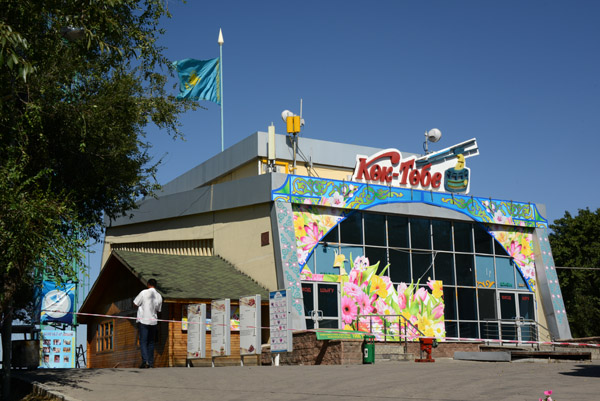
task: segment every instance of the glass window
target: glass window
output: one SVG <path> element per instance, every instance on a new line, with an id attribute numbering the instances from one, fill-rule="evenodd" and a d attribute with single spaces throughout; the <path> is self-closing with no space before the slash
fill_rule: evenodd
<path id="1" fill-rule="evenodd" d="M 479 338 L 478 329 L 478 323 L 474 322 L 459 322 L 460 337 L 465 338 Z"/>
<path id="2" fill-rule="evenodd" d="M 340 230 L 340 242 L 347 244 L 362 244 L 362 213 L 354 212 L 339 224 Z"/>
<path id="3" fill-rule="evenodd" d="M 451 285 L 455 284 L 454 269 L 454 261 L 453 254 L 450 253 L 438 252 L 435 257 L 434 261 L 435 271 L 435 279 L 442 281 L 444 285 Z"/>
<path id="4" fill-rule="evenodd" d="M 496 321 L 490 321 L 486 322 L 480 322 L 481 334 L 481 338 L 486 339 L 498 339 L 499 337 L 499 333 L 498 322 Z"/>
<path id="5" fill-rule="evenodd" d="M 431 241 L 430 224 L 430 220 L 427 219 L 411 218 L 410 222 L 411 244 L 411 249 L 431 249 Z"/>
<path id="6" fill-rule="evenodd" d="M 457 319 L 456 298 L 456 291 L 455 287 L 451 287 L 443 286 L 443 295 L 445 307 L 444 308 L 444 320 L 448 319 L 453 320 Z"/>
<path id="7" fill-rule="evenodd" d="M 475 286 L 475 280 L 473 255 L 467 254 L 456 254 L 455 257 L 456 270 L 457 284 L 464 286 Z"/>
<path id="8" fill-rule="evenodd" d="M 313 274 L 315 271 L 315 262 L 314 251 L 313 251 L 310 256 L 305 265 Z"/>
<path id="9" fill-rule="evenodd" d="M 486 319 L 494 320 L 497 318 L 496 309 L 497 309 L 496 302 L 496 291 L 489 289 L 478 289 L 479 312 L 480 320 L 488 320 Z"/>
<path id="10" fill-rule="evenodd" d="M 390 263 L 389 274 L 391 281 L 395 283 L 401 283 L 399 282 L 409 283 L 411 282 L 410 259 L 410 254 L 406 251 L 402 251 L 391 249 L 390 248 L 389 253 Z"/>
<path id="11" fill-rule="evenodd" d="M 319 309 L 323 312 L 323 316 L 327 317 L 338 316 L 339 312 L 338 303 L 337 284 L 317 284 L 318 292 L 318 303 Z M 320 328 L 322 326 L 319 324 Z"/>
<path id="12" fill-rule="evenodd" d="M 473 226 L 469 223 L 458 222 L 454 222 L 454 239 L 455 251 L 460 252 L 473 252 L 472 243 L 472 232 L 471 227 Z"/>
<path id="13" fill-rule="evenodd" d="M 388 236 L 389 246 L 394 247 L 407 248 L 409 247 L 408 222 L 408 218 L 400 216 L 388 216 Z"/>
<path id="14" fill-rule="evenodd" d="M 508 258 L 496 258 L 496 269 L 498 285 L 498 288 L 515 288 L 514 268 L 512 261 Z"/>
<path id="15" fill-rule="evenodd" d="M 434 250 L 439 250 L 452 251 L 452 226 L 450 221 L 438 220 L 432 220 L 433 240 Z"/>
<path id="16" fill-rule="evenodd" d="M 515 272 L 516 278 L 517 288 L 522 290 L 526 290 L 528 289 L 527 285 L 518 268 L 517 267 Z"/>
<path id="17" fill-rule="evenodd" d="M 475 245 L 476 253 L 492 254 L 492 238 L 485 228 L 480 224 L 475 224 L 474 229 Z"/>
<path id="18" fill-rule="evenodd" d="M 321 241 L 322 242 L 326 242 L 332 244 L 339 243 L 338 225 L 337 227 L 337 225 L 331 229 L 324 237 Z"/>
<path id="19" fill-rule="evenodd" d="M 475 257 L 476 261 L 477 285 L 479 287 L 491 288 L 495 286 L 494 259 L 493 257 L 489 256 L 480 256 L 478 255 Z"/>
<path id="20" fill-rule="evenodd" d="M 315 269 L 317 274 L 339 274 L 339 269 L 333 267 L 334 262 L 335 258 L 335 251 L 336 247 L 326 246 L 319 244 L 314 251 L 315 265 Z"/>
<path id="21" fill-rule="evenodd" d="M 309 317 L 311 316 L 310 312 L 314 309 L 314 300 L 313 289 L 314 285 L 311 283 L 302 283 L 302 291 L 304 308 L 305 312 L 305 316 Z"/>
<path id="22" fill-rule="evenodd" d="M 476 297 L 475 288 L 457 288 L 458 302 L 458 314 L 460 320 L 477 320 Z"/>
<path id="23" fill-rule="evenodd" d="M 425 283 L 428 277 L 433 277 L 433 272 L 431 268 L 430 270 L 432 259 L 432 255 L 428 253 L 411 253 L 412 259 L 413 280 L 416 282 Z"/>
<path id="24" fill-rule="evenodd" d="M 366 245 L 386 246 L 386 234 L 385 219 L 385 215 L 377 214 L 364 214 L 365 242 Z"/>
<path id="25" fill-rule="evenodd" d="M 534 320 L 534 310 L 533 293 L 528 293 L 526 294 L 519 294 L 519 306 L 520 316 L 525 319 Z"/>
<path id="26" fill-rule="evenodd" d="M 502 245 L 496 240 L 492 241 L 494 242 L 495 254 L 498 256 L 510 256 L 506 251 Z"/>
<path id="27" fill-rule="evenodd" d="M 341 246 L 340 249 L 340 253 L 344 255 L 346 257 L 346 261 L 347 261 L 344 265 L 346 269 L 347 273 L 350 273 L 350 260 L 354 261 L 357 257 L 362 256 L 364 255 L 364 251 L 362 246 Z"/>
<path id="28" fill-rule="evenodd" d="M 373 265 L 379 262 L 379 266 L 376 274 L 380 275 L 382 270 L 387 264 L 387 253 L 385 248 L 369 247 L 365 247 L 365 255 L 369 260 L 369 264 Z M 384 275 L 390 275 L 387 271 Z"/>
<path id="29" fill-rule="evenodd" d="M 457 338 L 458 336 L 458 327 L 457 322 L 453 321 L 445 321 L 446 337 L 449 338 Z"/>
<path id="30" fill-rule="evenodd" d="M 513 293 L 503 293 L 499 293 L 500 299 L 501 319 L 515 319 L 516 315 L 516 311 L 515 294 Z"/>

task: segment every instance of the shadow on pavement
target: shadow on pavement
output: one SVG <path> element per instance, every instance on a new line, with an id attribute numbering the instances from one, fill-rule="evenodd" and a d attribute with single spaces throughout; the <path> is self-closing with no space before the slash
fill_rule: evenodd
<path id="1" fill-rule="evenodd" d="M 561 372 L 560 374 L 569 376 L 588 377 L 595 377 L 600 378 L 600 365 L 578 365 L 573 368 L 577 369 L 569 372 Z"/>

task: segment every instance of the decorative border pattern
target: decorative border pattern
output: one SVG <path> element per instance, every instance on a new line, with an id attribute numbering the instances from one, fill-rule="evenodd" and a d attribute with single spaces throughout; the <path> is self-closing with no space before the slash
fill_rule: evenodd
<path id="1" fill-rule="evenodd" d="M 300 204 L 307 204 L 327 206 L 350 209 L 363 210 L 382 204 L 412 202 L 424 203 L 443 207 L 460 212 L 479 222 L 533 228 L 548 228 L 548 222 L 540 214 L 535 204 L 494 199 L 407 189 L 385 186 L 292 175 L 288 175 L 285 183 L 279 188 L 272 191 L 272 200 Z M 347 199 L 343 204 L 324 204 L 323 199 L 334 199 L 337 194 Z"/>
<path id="2" fill-rule="evenodd" d="M 570 338 L 571 336 L 566 314 L 566 310 L 561 292 L 548 237 L 548 229 L 541 229 L 537 231 L 539 242 L 543 267 L 537 271 L 539 276 L 545 275 L 548 290 L 550 294 L 553 312 L 558 326 L 559 334 L 559 338 Z M 543 271 L 538 271 L 543 269 Z"/>
<path id="3" fill-rule="evenodd" d="M 292 319 L 304 325 L 304 313 L 302 293 L 300 278 L 300 271 L 298 263 L 296 247 L 296 240 L 291 205 L 279 200 L 275 202 L 275 208 L 279 233 L 279 238 L 281 249 L 281 257 L 285 286 L 292 299 Z"/>

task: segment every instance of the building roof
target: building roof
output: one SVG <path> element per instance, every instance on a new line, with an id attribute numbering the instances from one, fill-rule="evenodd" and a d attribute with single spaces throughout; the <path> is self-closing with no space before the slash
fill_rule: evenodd
<path id="1" fill-rule="evenodd" d="M 230 264 L 218 256 L 185 256 L 144 253 L 117 250 L 112 253 L 124 266 L 146 284 L 149 279 L 154 278 L 158 281 L 157 289 L 166 300 L 187 299 L 211 299 L 230 298 L 235 299 L 241 296 L 259 294 L 263 297 L 268 297 L 268 290 L 264 288 Z"/>

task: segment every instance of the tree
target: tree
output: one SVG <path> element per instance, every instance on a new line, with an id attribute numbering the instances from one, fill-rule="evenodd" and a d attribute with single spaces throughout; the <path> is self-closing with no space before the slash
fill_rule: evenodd
<path id="1" fill-rule="evenodd" d="M 587 208 L 578 210 L 578 215 L 573 218 L 569 212 L 565 212 L 564 217 L 554 221 L 550 226 L 552 232 L 549 237 L 556 266 L 561 267 L 571 267 L 600 268 L 600 208 L 593 212 Z M 570 326 L 573 336 L 578 337 L 600 336 L 600 270 L 557 269 L 557 271 Z"/>
<path id="2" fill-rule="evenodd" d="M 136 200 L 158 188 L 153 178 L 156 167 L 148 153 L 149 146 L 144 136 L 144 128 L 153 123 L 175 138 L 180 136 L 177 115 L 194 106 L 191 102 L 178 102 L 164 89 L 170 64 L 156 40 L 163 32 L 158 26 L 161 18 L 170 16 L 163 0 L 106 0 L 102 1 L 24 0 L 4 3 L 0 19 L 0 311 L 3 328 L 12 326 L 13 311 L 19 307 L 16 296 L 32 286 L 37 269 L 43 268 L 58 276 L 73 274 L 71 261 L 80 259 L 85 239 L 101 237 L 103 216 L 113 218 L 135 207 Z M 3 365 L 5 373 L 10 372 L 10 348 L 4 348 L 5 361 Z"/>

